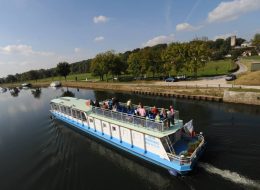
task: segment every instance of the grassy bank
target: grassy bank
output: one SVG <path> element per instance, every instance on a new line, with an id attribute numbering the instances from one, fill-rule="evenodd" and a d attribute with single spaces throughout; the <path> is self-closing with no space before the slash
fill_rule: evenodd
<path id="1" fill-rule="evenodd" d="M 260 85 L 260 71 L 257 71 L 251 72 L 251 66 L 253 62 L 258 61 L 260 62 L 260 56 L 252 56 L 250 57 L 245 57 L 240 60 L 248 69 L 249 70 L 245 73 L 241 74 L 235 82 L 236 84 L 243 85 Z"/>

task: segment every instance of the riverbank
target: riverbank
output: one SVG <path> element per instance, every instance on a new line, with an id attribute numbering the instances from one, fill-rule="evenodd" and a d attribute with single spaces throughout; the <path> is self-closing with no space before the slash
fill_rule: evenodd
<path id="1" fill-rule="evenodd" d="M 232 89 L 228 88 L 216 87 L 184 86 L 176 86 L 169 83 L 161 83 L 159 84 L 155 82 L 139 83 L 113 83 L 101 82 L 71 81 L 66 81 L 61 83 L 63 87 L 83 88 L 88 89 L 115 91 L 128 92 L 139 94 L 142 94 L 167 97 L 180 98 L 211 101 L 237 103 L 245 104 L 260 105 L 260 89 L 244 89 L 234 88 Z M 34 87 L 48 87 L 50 83 L 48 82 L 36 82 L 31 84 Z M 21 84 L 5 84 L 4 86 L 9 88 L 18 86 Z M 251 97 L 249 102 L 248 97 Z"/>

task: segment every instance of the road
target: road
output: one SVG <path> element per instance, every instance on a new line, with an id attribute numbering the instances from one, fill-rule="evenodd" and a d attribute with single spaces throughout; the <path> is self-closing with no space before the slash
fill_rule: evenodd
<path id="1" fill-rule="evenodd" d="M 236 87 L 247 88 L 260 89 L 260 86 L 256 86 L 240 85 L 236 85 L 234 80 L 231 84 L 230 82 L 229 85 L 225 79 L 226 74 L 221 76 L 209 77 L 203 77 L 193 81 L 188 81 L 170 82 L 163 82 L 165 81 L 156 82 L 157 85 L 177 86 L 182 86 L 193 87 L 197 86 L 198 87 L 218 87 L 227 88 Z M 248 71 L 248 69 L 245 65 L 238 61 L 235 63 L 237 63 L 239 67 L 238 71 L 234 72 L 235 75 L 243 73 Z"/>

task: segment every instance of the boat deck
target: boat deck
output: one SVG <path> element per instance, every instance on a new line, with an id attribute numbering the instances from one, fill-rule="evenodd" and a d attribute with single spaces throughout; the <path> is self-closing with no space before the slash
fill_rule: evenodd
<path id="1" fill-rule="evenodd" d="M 193 144 L 197 142 L 198 142 L 198 138 L 194 137 L 192 138 L 185 138 L 181 139 L 174 144 L 173 147 L 175 151 L 176 155 L 191 153 L 193 152 L 192 145 Z"/>

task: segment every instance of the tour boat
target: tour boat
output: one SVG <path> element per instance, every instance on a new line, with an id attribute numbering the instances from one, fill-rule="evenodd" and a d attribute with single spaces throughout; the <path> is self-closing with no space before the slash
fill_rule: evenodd
<path id="1" fill-rule="evenodd" d="M 113 146 L 116 147 L 144 160 L 159 166 L 168 170 L 171 175 L 181 175 L 186 174 L 192 170 L 205 147 L 206 142 L 202 133 L 197 134 L 193 131 L 192 120 L 184 125 L 183 124 L 183 120 L 179 119 L 179 112 L 175 110 L 173 122 L 170 122 L 169 118 L 158 120 L 138 116 L 133 112 L 129 112 L 125 103 L 119 102 L 116 110 L 102 107 L 103 104 L 108 104 L 109 99 L 94 105 L 91 100 L 80 99 L 71 97 L 61 97 L 51 100 L 51 109 L 50 111 L 53 117 L 71 125 L 72 126 Z M 136 110 L 138 105 L 132 105 L 132 110 Z M 150 110 L 151 107 L 144 106 L 145 110 Z"/>

